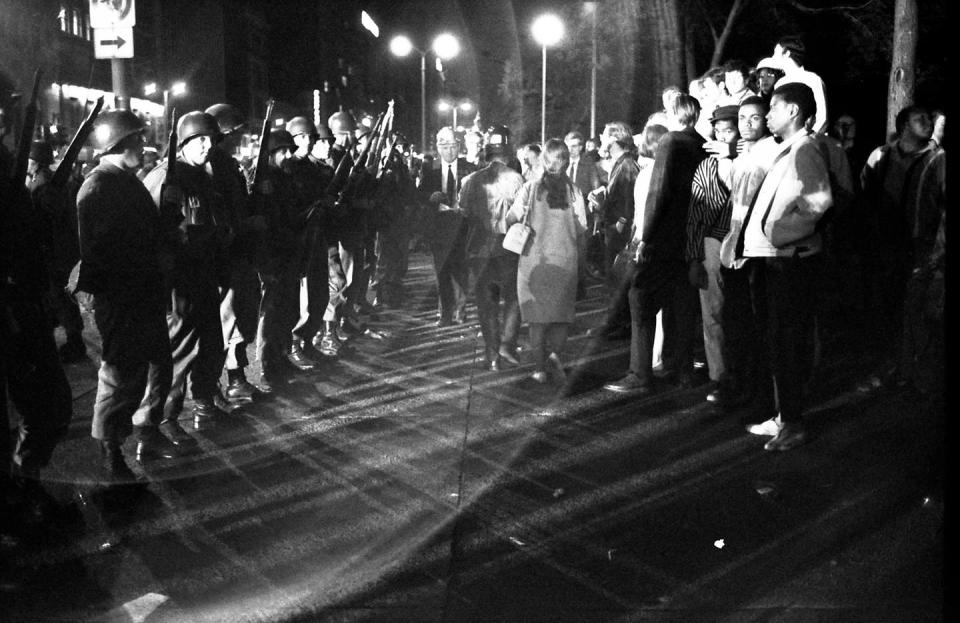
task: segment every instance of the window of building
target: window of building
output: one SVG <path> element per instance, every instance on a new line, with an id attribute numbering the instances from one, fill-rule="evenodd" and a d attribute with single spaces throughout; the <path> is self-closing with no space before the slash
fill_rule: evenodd
<path id="1" fill-rule="evenodd" d="M 92 40 L 92 30 L 89 25 L 88 10 L 87 3 L 76 0 L 65 0 L 60 2 L 60 9 L 58 15 L 58 21 L 60 30 L 67 34 L 88 40 Z"/>

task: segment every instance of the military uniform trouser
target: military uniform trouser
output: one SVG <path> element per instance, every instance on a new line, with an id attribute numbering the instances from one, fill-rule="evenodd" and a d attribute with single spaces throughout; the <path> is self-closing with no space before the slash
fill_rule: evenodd
<path id="1" fill-rule="evenodd" d="M 257 355 L 261 363 L 262 371 L 269 374 L 276 372 L 290 345 L 291 331 L 297 321 L 297 303 L 299 295 L 299 284 L 294 272 L 284 267 L 270 272 L 261 272 L 261 294 L 257 333 Z"/>
<path id="2" fill-rule="evenodd" d="M 260 296 L 260 283 L 256 272 L 250 263 L 242 260 L 234 260 L 231 269 L 230 288 L 221 289 L 220 316 L 225 352 L 225 367 L 229 370 L 241 370 L 249 364 L 246 352 L 247 345 L 253 340 L 257 330 L 257 321 Z"/>
<path id="3" fill-rule="evenodd" d="M 298 318 L 292 330 L 292 334 L 295 339 L 302 339 L 308 344 L 315 335 L 322 330 L 324 317 L 330 297 L 328 256 L 325 249 L 325 245 L 321 242 L 308 260 L 304 271 L 297 269 L 291 279 L 298 283 L 297 299 L 298 303 Z"/>
<path id="4" fill-rule="evenodd" d="M 340 238 L 340 257 L 346 280 L 346 289 L 345 294 L 348 314 L 352 314 L 355 308 L 363 302 L 367 290 L 369 275 L 366 256 L 367 244 L 364 234 L 360 231 L 344 232 Z"/>
<path id="5" fill-rule="evenodd" d="M 473 258 L 470 263 L 475 282 L 477 312 L 482 334 L 486 345 L 488 357 L 493 358 L 501 345 L 508 349 L 515 349 L 520 325 L 520 309 L 517 292 L 518 256 L 512 253 L 485 258 Z M 501 301 L 503 305 L 501 322 Z"/>
<path id="6" fill-rule="evenodd" d="M 332 322 L 337 320 L 337 312 L 339 308 L 345 300 L 345 292 L 347 284 L 346 278 L 340 256 L 340 247 L 338 243 L 329 245 L 327 250 L 328 254 L 328 301 L 322 317 L 323 322 Z"/>
<path id="7" fill-rule="evenodd" d="M 176 420 L 182 412 L 189 381 L 189 389 L 194 400 L 211 400 L 218 392 L 217 382 L 224 363 L 224 345 L 219 310 L 219 295 L 215 287 L 209 286 L 202 289 L 198 287 L 189 294 L 174 289 L 166 317 L 168 334 L 173 363 L 171 384 L 163 409 L 163 420 Z M 155 410 L 163 395 L 163 371 L 151 368 L 146 391 L 141 402 L 141 409 Z"/>
<path id="8" fill-rule="evenodd" d="M 403 279 L 408 269 L 409 243 L 409 228 L 404 218 L 397 218 L 381 234 L 378 238 L 379 248 L 379 259 L 376 280 L 378 284 L 377 295 L 378 299 L 391 301 L 394 305 L 399 304 L 403 294 Z"/>
<path id="9" fill-rule="evenodd" d="M 72 399 L 70 387 L 59 360 L 51 329 L 38 297 L 32 298 L 13 292 L 2 292 L 0 296 L 0 339 L 0 422 L 4 423 L 0 442 L 0 455 L 3 461 L 0 471 L 8 469 L 11 456 L 15 465 L 24 473 L 33 474 L 49 463 L 54 448 L 66 433 L 72 414 Z M 17 440 L 12 453 L 7 428 L 8 416 L 6 412 L 7 394 L 20 414 Z"/>

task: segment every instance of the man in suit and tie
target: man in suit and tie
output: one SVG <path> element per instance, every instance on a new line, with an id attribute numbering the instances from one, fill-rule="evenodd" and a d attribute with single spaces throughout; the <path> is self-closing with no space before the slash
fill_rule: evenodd
<path id="1" fill-rule="evenodd" d="M 459 204 L 458 196 L 462 179 L 477 169 L 464 158 L 459 157 L 460 146 L 452 127 L 443 127 L 437 134 L 436 143 L 440 159 L 421 175 L 419 188 L 426 210 L 423 233 L 429 242 L 433 256 L 438 286 L 438 327 L 464 323 L 468 281 L 468 267 L 466 259 L 466 225 Z"/>

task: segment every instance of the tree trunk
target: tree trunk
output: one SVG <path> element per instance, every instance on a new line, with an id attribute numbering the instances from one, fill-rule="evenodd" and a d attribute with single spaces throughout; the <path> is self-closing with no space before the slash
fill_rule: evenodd
<path id="1" fill-rule="evenodd" d="M 913 103 L 915 80 L 915 64 L 918 30 L 918 11 L 917 0 L 896 0 L 893 45 L 891 68 L 888 86 L 887 117 L 887 135 L 895 131 L 895 117 L 900 110 Z"/>
<path id="2" fill-rule="evenodd" d="M 655 90 L 659 98 L 659 92 L 668 85 L 686 86 L 683 76 L 684 57 L 681 44 L 680 21 L 678 5 L 678 0 L 655 0 L 650 3 L 651 13 L 655 26 L 655 30 L 653 35 L 655 71 Z"/>

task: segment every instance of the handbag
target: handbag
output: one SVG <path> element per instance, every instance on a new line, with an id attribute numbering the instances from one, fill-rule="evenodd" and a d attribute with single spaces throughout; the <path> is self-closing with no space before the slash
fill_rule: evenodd
<path id="1" fill-rule="evenodd" d="M 533 232 L 532 228 L 528 225 L 528 219 L 536 192 L 536 186 L 531 188 L 530 199 L 525 211 L 523 219 L 519 222 L 512 224 L 508 229 L 502 243 L 503 248 L 519 255 L 523 255 L 530 238 Z"/>

